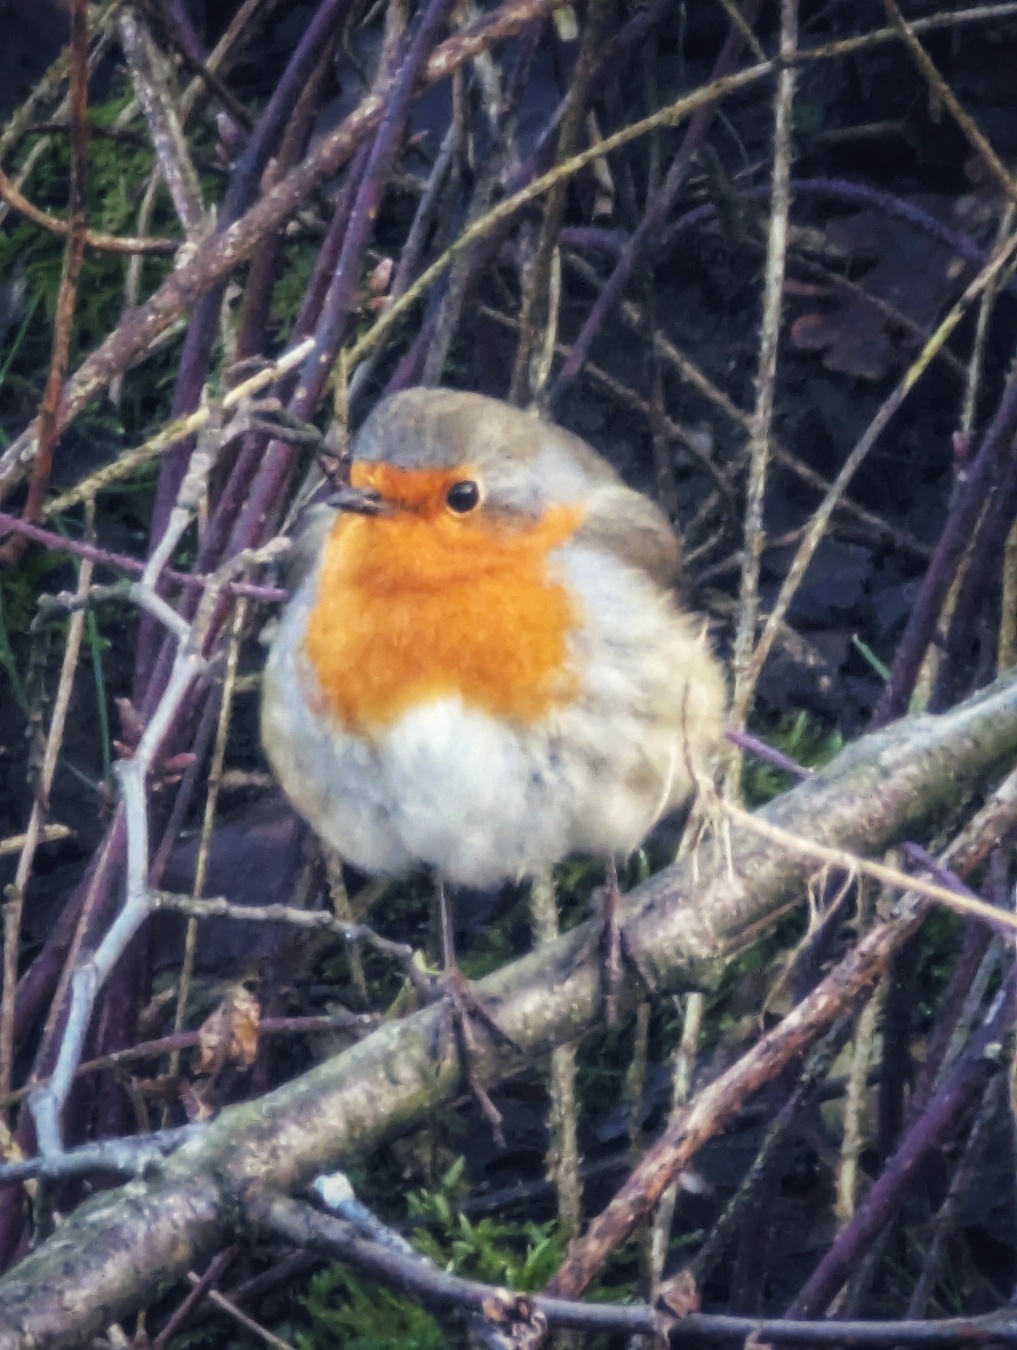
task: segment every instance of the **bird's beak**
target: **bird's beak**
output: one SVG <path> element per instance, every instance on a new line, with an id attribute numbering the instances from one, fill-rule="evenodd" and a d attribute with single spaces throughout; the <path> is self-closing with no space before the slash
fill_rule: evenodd
<path id="1" fill-rule="evenodd" d="M 375 490 L 364 487 L 359 488 L 351 485 L 342 485 L 335 489 L 328 498 L 328 505 L 338 510 L 368 516 L 380 515 L 388 512 L 389 508 L 380 494 Z"/>

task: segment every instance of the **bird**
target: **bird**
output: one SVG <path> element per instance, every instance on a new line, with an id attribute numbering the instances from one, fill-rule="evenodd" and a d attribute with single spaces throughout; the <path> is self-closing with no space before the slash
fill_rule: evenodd
<path id="1" fill-rule="evenodd" d="M 300 578 L 278 621 L 263 676 L 262 739 L 269 762 L 288 797 L 317 835 L 360 871 L 383 878 L 427 870 L 438 882 L 446 966 L 454 961 L 443 886 L 481 888 L 535 877 L 574 854 L 594 855 L 610 866 L 633 852 L 663 815 L 689 798 L 698 776 L 709 775 L 726 715 L 725 679 L 702 620 L 677 599 L 680 545 L 667 515 L 649 497 L 636 491 L 584 440 L 534 413 L 476 393 L 446 388 L 413 388 L 380 400 L 355 436 L 347 475 L 296 547 Z"/>

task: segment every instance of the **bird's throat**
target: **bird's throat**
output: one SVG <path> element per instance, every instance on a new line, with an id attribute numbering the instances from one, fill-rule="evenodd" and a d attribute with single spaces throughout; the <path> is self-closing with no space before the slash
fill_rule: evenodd
<path id="1" fill-rule="evenodd" d="M 569 508 L 555 507 L 538 522 L 502 528 L 479 519 L 427 518 L 406 511 L 375 518 L 340 516 L 326 545 L 303 647 L 318 689 L 307 691 L 321 711 L 336 717 L 346 729 L 373 740 L 410 710 L 429 701 L 457 695 L 468 705 L 522 724 L 531 724 L 574 696 L 578 680 L 570 664 L 570 635 L 582 618 L 549 556 L 576 531 L 582 514 Z"/>

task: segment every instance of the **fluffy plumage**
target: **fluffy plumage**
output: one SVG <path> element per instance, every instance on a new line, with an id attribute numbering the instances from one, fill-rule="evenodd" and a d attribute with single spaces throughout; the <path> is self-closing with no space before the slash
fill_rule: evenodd
<path id="1" fill-rule="evenodd" d="M 393 874 L 428 865 L 453 883 L 480 886 L 537 873 L 573 852 L 621 856 L 636 847 L 658 818 L 691 791 L 689 765 L 705 770 L 721 730 L 725 704 L 723 677 L 697 620 L 678 609 L 669 586 L 677 571 L 678 545 L 668 520 L 651 501 L 627 488 L 607 463 L 581 440 L 495 400 L 448 390 L 413 390 L 383 402 L 366 422 L 355 445 L 352 481 L 381 495 L 382 515 L 340 516 L 331 523 L 282 617 L 266 668 L 262 725 L 266 751 L 289 797 L 321 836 L 368 873 Z M 449 489 L 461 481 L 479 485 L 477 507 L 453 511 Z"/>

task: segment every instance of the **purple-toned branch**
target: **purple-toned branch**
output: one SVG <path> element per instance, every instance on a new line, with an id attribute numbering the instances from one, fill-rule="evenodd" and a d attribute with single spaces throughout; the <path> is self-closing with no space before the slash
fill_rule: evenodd
<path id="1" fill-rule="evenodd" d="M 412 99 L 421 70 L 436 44 L 451 5 L 451 0 L 429 0 L 394 80 L 386 102 L 386 112 L 377 133 L 350 216 L 337 268 L 317 325 L 315 349 L 305 361 L 289 410 L 299 416 L 308 417 L 316 406 L 347 329 L 361 276 L 364 254 L 375 227 L 376 219 L 404 133 Z"/>
<path id="2" fill-rule="evenodd" d="M 999 1046 L 1012 1026 L 1017 1008 L 1017 974 L 1012 968 L 984 1024 L 924 1113 L 907 1132 L 853 1219 L 848 1223 L 794 1301 L 787 1315 L 793 1318 L 811 1318 L 823 1315 L 867 1248 L 903 1206 L 915 1175 L 965 1118 L 991 1078 L 1001 1068 Z"/>
<path id="3" fill-rule="evenodd" d="M 943 657 L 930 701 L 929 711 L 940 712 L 953 701 L 959 689 L 986 603 L 998 597 L 1005 547 L 1017 510 L 1017 446 L 1011 443 L 1009 459 L 994 490 L 970 551 L 967 567 L 957 595 L 943 649 Z"/>
<path id="4" fill-rule="evenodd" d="M 897 195 L 865 184 L 843 179 L 815 177 L 806 179 L 791 179 L 790 187 L 796 197 L 815 196 L 849 203 L 863 209 L 875 210 L 901 221 L 942 243 L 967 261 L 982 267 L 989 261 L 989 254 L 969 235 L 943 222 L 916 204 L 905 200 Z M 655 246 L 659 252 L 664 252 L 673 245 L 678 236 L 717 218 L 719 211 L 715 204 L 707 203 L 690 210 L 679 217 L 664 230 Z M 732 189 L 736 200 L 766 200 L 770 194 L 768 185 L 749 188 Z"/>
<path id="5" fill-rule="evenodd" d="M 906 712 L 928 646 L 933 638 L 943 604 L 954 578 L 957 564 L 970 541 L 984 504 L 997 485 L 1001 467 L 1017 426 L 1017 367 L 1016 363 L 1010 371 L 1000 403 L 970 469 L 959 484 L 956 498 L 938 540 L 898 647 L 891 675 L 873 715 L 872 724 L 876 728 Z"/>
<path id="6" fill-rule="evenodd" d="M 145 563 L 141 560 L 81 541 L 72 540 L 4 512 L 0 512 L 0 531 L 17 533 L 54 551 L 71 554 L 126 573 L 139 576 L 144 572 Z M 264 603 L 278 603 L 286 598 L 287 592 L 278 588 L 257 586 L 234 580 L 228 586 L 229 591 L 236 596 L 244 595 Z M 163 576 L 174 583 L 191 590 L 200 591 L 208 584 L 209 577 L 199 572 L 186 573 L 167 568 Z"/>

